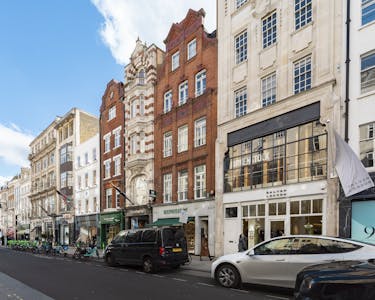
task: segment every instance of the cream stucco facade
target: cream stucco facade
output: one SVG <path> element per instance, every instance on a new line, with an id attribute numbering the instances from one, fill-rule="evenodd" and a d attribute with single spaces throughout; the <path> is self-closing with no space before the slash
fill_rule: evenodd
<path id="1" fill-rule="evenodd" d="M 331 161 L 332 155 L 326 132 L 322 126 L 329 120 L 339 131 L 342 108 L 340 68 L 342 49 L 342 1 L 325 1 L 311 0 L 311 6 L 305 9 L 311 13 L 306 15 L 306 22 L 297 27 L 294 1 L 261 0 L 243 1 L 226 0 L 217 2 L 218 16 L 218 121 L 218 135 L 216 149 L 216 224 L 215 253 L 219 254 L 237 251 L 238 235 L 246 229 L 250 246 L 255 242 L 253 238 L 254 230 L 261 230 L 264 239 L 274 236 L 273 229 L 279 226 L 278 231 L 288 234 L 297 231 L 296 218 L 313 218 L 314 212 L 320 212 L 314 218 L 321 220 L 320 234 L 337 235 L 337 197 L 338 179 L 334 176 Z M 253 144 L 259 139 L 264 141 L 273 135 L 286 139 L 280 144 L 283 154 L 272 161 L 282 165 L 278 171 L 279 180 L 266 179 L 271 158 L 252 156 L 251 163 L 242 161 L 241 173 L 246 167 L 253 168 L 249 173 L 249 185 L 244 184 L 245 177 L 241 175 L 241 188 L 234 189 L 235 179 L 229 190 L 225 190 L 225 159 L 234 153 L 237 145 Z M 312 164 L 308 156 L 314 156 L 306 150 L 306 158 L 302 158 L 300 149 L 297 155 L 296 180 L 289 180 L 288 149 L 290 145 L 286 137 L 291 129 L 299 130 L 301 136 L 302 125 L 312 121 L 312 127 L 318 126 L 324 143 L 317 146 L 325 151 L 321 156 L 324 165 L 319 167 L 319 172 L 308 170 L 307 164 Z M 306 88 L 296 91 L 295 73 L 302 60 L 310 69 L 303 78 Z M 298 203 L 310 203 L 312 216 L 303 215 L 303 209 L 300 205 L 299 214 L 294 215 L 291 207 Z M 261 162 L 262 174 L 255 185 L 254 167 Z M 315 107 L 315 120 L 304 114 L 306 107 Z M 273 78 L 272 91 L 266 87 L 267 78 Z M 234 169 L 234 157 L 230 157 L 227 167 Z M 271 212 L 274 206 L 280 207 L 280 214 Z M 262 225 L 253 226 L 252 220 L 261 220 Z M 264 97 L 271 92 L 273 97 L 271 103 Z M 323 206 L 316 211 L 312 208 L 317 202 Z M 300 175 L 309 171 L 309 178 Z M 242 98 L 237 97 L 238 91 L 242 91 Z M 298 121 L 291 119 L 296 113 Z M 255 216 L 250 211 L 256 208 Z M 253 132 L 251 136 L 246 136 L 247 132 Z M 236 176 L 234 170 L 231 179 Z M 276 147 L 272 149 L 275 156 Z M 300 169 L 303 163 L 305 169 Z M 260 129 L 259 133 L 253 131 Z"/>

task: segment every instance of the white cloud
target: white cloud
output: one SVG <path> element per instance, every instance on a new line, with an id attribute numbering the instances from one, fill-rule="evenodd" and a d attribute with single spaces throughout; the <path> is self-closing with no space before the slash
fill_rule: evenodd
<path id="1" fill-rule="evenodd" d="M 8 127 L 0 123 L 0 159 L 9 165 L 13 165 L 21 167 L 28 166 L 29 162 L 27 156 L 29 152 L 29 143 L 35 138 L 30 134 L 23 132 L 16 124 L 12 124 Z M 0 180 L 5 177 L 0 176 Z"/>
<path id="2" fill-rule="evenodd" d="M 134 49 L 136 40 L 138 37 L 149 45 L 153 43 L 162 49 L 165 49 L 163 41 L 166 37 L 172 24 L 180 22 L 186 15 L 189 8 L 196 10 L 203 8 L 206 13 L 204 27 L 210 32 L 216 28 L 216 0 L 150 0 L 91 0 L 101 14 L 104 18 L 104 22 L 100 30 L 100 34 L 105 44 L 110 48 L 112 55 L 120 65 L 124 65 L 128 63 L 130 55 Z"/>

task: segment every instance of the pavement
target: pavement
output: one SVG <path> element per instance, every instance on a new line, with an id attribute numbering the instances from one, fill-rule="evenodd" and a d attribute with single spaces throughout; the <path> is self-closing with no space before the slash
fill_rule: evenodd
<path id="1" fill-rule="evenodd" d="M 215 259 L 211 260 L 207 257 L 201 257 L 196 255 L 192 255 L 192 261 L 188 264 L 183 265 L 182 264 L 181 269 L 198 271 L 210 273 L 212 263 Z M 96 255 L 91 257 L 92 259 L 99 260 L 103 261 L 103 254 L 104 250 L 102 249 L 98 249 L 99 254 L 99 258 L 96 257 Z M 72 257 L 74 253 L 76 248 L 74 247 L 69 247 L 67 254 L 70 257 Z"/>

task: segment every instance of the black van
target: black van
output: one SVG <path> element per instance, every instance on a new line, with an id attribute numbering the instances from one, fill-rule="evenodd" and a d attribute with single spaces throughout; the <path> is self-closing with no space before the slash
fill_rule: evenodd
<path id="1" fill-rule="evenodd" d="M 159 228 L 149 228 L 129 230 L 124 230 L 118 233 L 112 241 L 106 248 L 104 254 L 105 261 L 108 265 L 113 266 L 120 264 L 127 265 L 138 265 L 143 266 L 144 272 L 149 273 L 157 271 L 161 267 L 171 267 L 176 268 L 188 261 L 187 243 L 182 227 L 161 227 Z"/>

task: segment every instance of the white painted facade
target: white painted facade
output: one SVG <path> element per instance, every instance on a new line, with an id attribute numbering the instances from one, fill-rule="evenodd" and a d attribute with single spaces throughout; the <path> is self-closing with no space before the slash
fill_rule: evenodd
<path id="1" fill-rule="evenodd" d="M 74 163 L 75 180 L 74 184 L 75 192 L 74 204 L 75 216 L 81 216 L 89 214 L 96 214 L 100 212 L 100 197 L 99 193 L 100 189 L 99 187 L 100 183 L 99 156 L 99 134 L 96 135 L 84 142 L 76 146 L 74 157 Z"/>
<path id="2" fill-rule="evenodd" d="M 338 179 L 330 176 L 333 172 L 331 146 L 326 146 L 327 155 L 326 170 L 321 180 L 287 184 L 285 175 L 280 186 L 250 188 L 246 190 L 224 192 L 224 157 L 228 150 L 228 135 L 237 131 L 286 114 L 318 102 L 320 117 L 315 122 L 325 123 L 328 119 L 339 132 L 342 109 L 340 65 L 342 61 L 342 1 L 311 1 L 312 20 L 296 30 L 295 1 L 279 1 L 273 0 L 263 1 L 249 0 L 237 9 L 235 0 L 217 1 L 218 17 L 218 83 L 218 135 L 216 149 L 216 225 L 215 254 L 237 252 L 238 238 L 246 221 L 248 228 L 249 246 L 253 245 L 251 239 L 255 230 L 259 229 L 259 225 L 251 223 L 258 218 L 250 216 L 250 207 L 262 207 L 262 229 L 265 240 L 271 237 L 271 225 L 282 225 L 284 235 L 292 232 L 292 219 L 303 214 L 291 216 L 291 203 L 302 203 L 303 200 L 321 204 L 320 213 L 313 217 L 320 218 L 322 234 L 337 235 L 338 230 L 337 207 L 337 199 Z M 305 58 L 311 58 L 311 88 L 295 93 L 294 77 L 296 64 Z M 262 21 L 276 13 L 276 41 L 271 45 L 263 47 Z M 262 80 L 273 74 L 276 76 L 275 102 L 267 106 L 263 106 Z M 243 32 L 247 32 L 247 58 L 237 63 L 236 46 L 239 38 Z M 247 91 L 246 107 L 243 115 L 236 115 L 235 95 L 241 88 Z M 282 207 L 285 212 L 282 216 L 269 215 L 272 204 Z M 227 213 L 237 217 L 227 217 Z M 308 222 L 304 228 L 309 228 Z"/>

